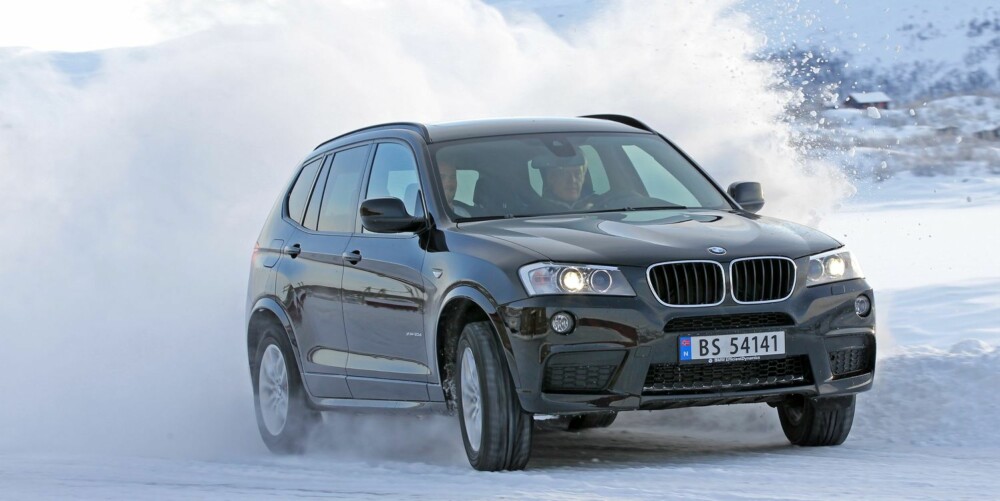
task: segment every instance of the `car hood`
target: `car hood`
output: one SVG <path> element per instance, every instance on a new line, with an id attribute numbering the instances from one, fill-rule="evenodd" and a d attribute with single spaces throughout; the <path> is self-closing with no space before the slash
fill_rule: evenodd
<path id="1" fill-rule="evenodd" d="M 819 231 L 794 223 L 747 213 L 707 210 L 672 210 L 619 212 L 518 218 L 459 223 L 459 228 L 463 233 L 497 238 L 538 252 L 552 261 L 633 266 L 646 266 L 661 261 L 696 259 L 710 259 L 722 261 L 751 256 L 783 256 L 795 258 L 839 247 L 841 243 Z M 723 247 L 727 253 L 717 257 L 708 251 L 708 247 Z"/>

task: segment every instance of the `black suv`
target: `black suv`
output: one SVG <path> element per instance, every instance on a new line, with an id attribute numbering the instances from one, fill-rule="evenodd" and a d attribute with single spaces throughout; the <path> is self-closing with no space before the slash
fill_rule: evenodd
<path id="1" fill-rule="evenodd" d="M 306 157 L 270 213 L 253 253 L 247 302 L 247 343 L 259 431 L 270 450 L 299 451 L 323 409 L 434 409 L 458 414 L 469 461 L 478 470 L 522 470 L 529 459 L 534 414 L 558 415 L 576 429 L 610 425 L 618 411 L 759 402 L 776 407 L 784 433 L 794 445 L 840 445 L 851 431 L 856 393 L 871 389 L 875 359 L 873 296 L 859 266 L 840 242 L 816 230 L 755 214 L 764 204 L 758 183 L 735 183 L 725 192 L 680 149 L 640 121 L 618 114 L 568 119 L 499 119 L 440 124 L 394 123 L 363 128 L 323 143 Z"/>

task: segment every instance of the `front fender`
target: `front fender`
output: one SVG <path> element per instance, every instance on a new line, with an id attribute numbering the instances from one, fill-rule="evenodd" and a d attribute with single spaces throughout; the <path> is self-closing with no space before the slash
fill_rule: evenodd
<path id="1" fill-rule="evenodd" d="M 443 307 L 439 310 L 435 325 L 440 325 L 440 315 L 452 301 L 462 299 L 469 300 L 476 304 L 488 317 L 497 337 L 496 342 L 501 349 L 516 390 L 521 388 L 520 378 L 513 352 L 509 333 L 504 322 L 499 313 L 496 301 L 484 290 L 473 284 L 459 284 L 449 291 L 441 303 Z M 437 353 L 437 345 L 434 352 Z"/>

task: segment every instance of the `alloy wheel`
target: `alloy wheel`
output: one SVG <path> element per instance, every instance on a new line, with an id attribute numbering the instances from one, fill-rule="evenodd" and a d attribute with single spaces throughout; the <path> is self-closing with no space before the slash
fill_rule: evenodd
<path id="1" fill-rule="evenodd" d="M 471 348 L 466 347 L 462 355 L 461 378 L 462 385 L 461 390 L 463 417 L 466 431 L 470 446 L 474 451 L 478 452 L 481 444 L 483 418 L 482 413 L 481 391 L 477 366 Z"/>
<path id="2" fill-rule="evenodd" d="M 272 344 L 267 347 L 261 361 L 259 371 L 258 397 L 261 415 L 268 432 L 276 436 L 280 434 L 284 428 L 287 420 L 289 407 L 289 395 L 288 376 L 284 358 L 279 347 Z"/>

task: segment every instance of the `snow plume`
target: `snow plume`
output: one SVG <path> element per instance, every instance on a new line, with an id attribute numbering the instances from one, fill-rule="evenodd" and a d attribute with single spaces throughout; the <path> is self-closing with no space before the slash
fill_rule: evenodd
<path id="1" fill-rule="evenodd" d="M 200 32 L 153 46 L 105 51 L 94 74 L 74 79 L 50 65 L 48 55 L 23 51 L 0 52 L 0 230 L 0 280 L 3 284 L 0 407 L 0 449 L 55 449 L 209 456 L 258 452 L 243 334 L 245 287 L 251 249 L 265 215 L 298 160 L 316 144 L 339 133 L 373 123 L 402 120 L 439 121 L 491 116 L 623 113 L 639 117 L 672 137 L 724 184 L 737 180 L 760 180 L 770 202 L 763 212 L 808 221 L 811 210 L 826 208 L 851 188 L 826 165 L 806 165 L 789 143 L 789 129 L 778 118 L 795 96 L 775 91 L 772 67 L 750 60 L 761 40 L 728 1 L 688 4 L 641 2 L 609 3 L 590 20 L 559 36 L 535 16 L 508 16 L 477 2 L 355 2 L 298 1 L 254 4 L 251 20 L 231 21 L 218 1 L 175 10 L 154 4 L 166 31 L 184 25 L 206 26 Z"/>

